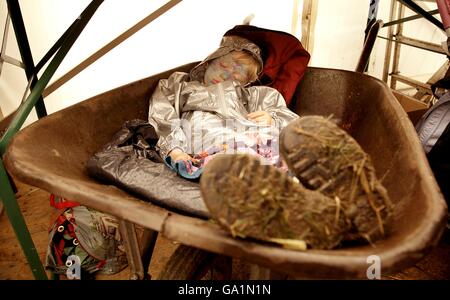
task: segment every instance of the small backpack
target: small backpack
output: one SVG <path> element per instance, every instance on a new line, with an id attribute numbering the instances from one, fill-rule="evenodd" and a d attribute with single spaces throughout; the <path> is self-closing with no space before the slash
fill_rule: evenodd
<path id="1" fill-rule="evenodd" d="M 80 205 L 76 202 L 70 201 L 63 198 L 51 194 L 50 201 L 50 205 L 62 211 L 49 229 L 49 242 L 46 259 L 46 268 L 56 274 L 64 274 L 70 279 L 92 279 L 94 271 L 104 274 L 114 274 L 119 272 L 127 266 L 127 261 L 125 252 L 118 226 L 118 221 L 114 217 Z"/>

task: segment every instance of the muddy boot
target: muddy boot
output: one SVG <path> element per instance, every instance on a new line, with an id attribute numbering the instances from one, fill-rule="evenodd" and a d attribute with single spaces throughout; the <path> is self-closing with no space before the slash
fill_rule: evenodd
<path id="1" fill-rule="evenodd" d="M 263 165 L 257 157 L 242 154 L 228 155 L 223 154 L 218 156 L 206 165 L 200 181 L 201 193 L 206 205 L 210 212 L 213 219 L 234 236 L 251 238 L 278 243 L 288 248 L 292 245 L 307 244 L 310 248 L 323 249 L 330 249 L 339 245 L 348 226 L 345 222 L 338 202 L 333 198 L 329 198 L 318 192 L 308 190 L 284 172 L 271 165 Z"/>
<path id="2" fill-rule="evenodd" d="M 308 116 L 296 120 L 283 129 L 280 135 L 280 151 L 289 168 L 306 187 L 313 190 L 319 191 L 332 198 L 338 198 L 346 216 L 351 222 L 353 228 L 345 239 L 353 239 L 357 237 L 362 237 L 371 242 L 383 237 L 385 233 L 385 224 L 392 211 L 392 206 L 385 189 L 377 179 L 373 166 L 369 157 L 349 134 L 327 119 L 319 116 Z"/>

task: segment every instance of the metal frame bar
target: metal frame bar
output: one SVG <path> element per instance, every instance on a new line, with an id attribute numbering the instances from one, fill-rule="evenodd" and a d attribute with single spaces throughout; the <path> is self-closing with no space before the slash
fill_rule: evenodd
<path id="1" fill-rule="evenodd" d="M 10 22 L 10 15 L 8 10 L 6 18 L 4 33 L 2 39 L 1 49 L 0 56 L 0 77 L 2 72 L 3 67 L 3 63 L 6 62 L 19 67 L 23 69 L 25 69 L 25 65 L 20 61 L 7 55 L 6 54 L 7 38 L 8 38 Z"/>
<path id="2" fill-rule="evenodd" d="M 0 54 L 0 76 L 2 71 L 3 65 L 4 60 L 5 62 L 5 54 L 7 42 L 8 33 L 9 31 L 10 17 L 9 12 L 8 12 L 6 17 L 4 33 L 3 34 L 1 47 Z"/>
<path id="3" fill-rule="evenodd" d="M 25 67 L 23 63 L 16 59 L 7 55 L 2 55 L 1 59 L 0 60 L 0 64 L 3 64 L 3 62 L 7 62 L 8 63 L 24 69 Z M 2 67 L 0 67 L 0 74 L 1 76 Z"/>
<path id="4" fill-rule="evenodd" d="M 384 24 L 383 27 L 387 27 L 395 25 L 400 23 L 404 23 L 410 21 L 422 18 L 423 16 L 419 14 L 412 16 L 395 20 Z M 437 8 L 436 10 L 433 10 L 426 12 L 429 13 L 430 15 L 434 15 L 439 13 L 439 11 Z"/>
<path id="5" fill-rule="evenodd" d="M 364 41 L 368 40 L 367 39 L 367 37 L 373 25 L 377 20 L 377 15 L 379 3 L 379 0 L 371 0 L 369 4 L 369 8 L 367 21 L 366 25 Z"/>
<path id="6" fill-rule="evenodd" d="M 417 4 L 415 3 L 411 0 L 397 0 L 400 2 L 404 5 L 408 7 L 408 8 L 421 15 L 426 19 L 439 28 L 444 31 L 445 30 L 443 25 L 442 22 L 441 22 L 426 11 Z"/>
<path id="7" fill-rule="evenodd" d="M 141 238 L 140 251 L 143 267 L 144 275 L 144 279 L 149 278 L 151 279 L 149 273 L 148 273 L 150 265 L 157 239 L 159 233 L 156 231 L 149 229 L 145 228 Z"/>
<path id="8" fill-rule="evenodd" d="M 50 50 L 56 53 L 54 57 L 45 70 L 41 78 L 31 85 L 31 92 L 25 101 L 19 107 L 7 129 L 0 141 L 0 196 L 7 214 L 32 271 L 33 275 L 36 279 L 48 279 L 27 227 L 11 186 L 12 186 L 5 169 L 1 157 L 4 153 L 9 142 L 14 134 L 18 132 L 29 114 L 42 98 L 42 93 L 44 89 L 68 52 L 103 0 L 93 0 L 82 13 L 74 22 L 67 32 L 63 39 L 60 39 L 60 46 L 58 50 L 54 49 L 57 45 Z M 27 78 L 32 80 L 36 78 L 35 70 L 19 4 L 17 0 L 7 0 L 8 6 L 22 58 L 26 67 Z"/>
<path id="9" fill-rule="evenodd" d="M 7 40 L 9 32 L 10 20 L 10 15 L 8 11 L 6 17 L 4 33 L 3 34 L 1 47 L 0 54 L 0 75 L 1 75 L 3 67 L 3 63 L 6 62 L 17 66 L 24 69 L 25 67 L 23 63 L 5 54 L 6 52 Z"/>
<path id="10" fill-rule="evenodd" d="M 371 53 L 378 33 L 383 23 L 381 20 L 377 20 L 377 16 L 379 3 L 379 0 L 371 0 L 369 4 L 368 18 L 367 19 L 365 32 L 364 39 L 364 44 L 363 49 L 358 62 L 356 69 L 357 72 L 367 72 Z M 364 65 L 364 69 L 360 69 L 362 64 Z"/>
<path id="11" fill-rule="evenodd" d="M 145 278 L 145 272 L 140 251 L 140 249 L 136 232 L 134 223 L 121 219 L 119 221 L 119 229 L 124 242 L 128 263 L 130 267 L 130 280 L 141 280 Z"/>
<path id="12" fill-rule="evenodd" d="M 7 0 L 8 8 L 15 34 L 17 40 L 22 61 L 24 65 L 27 78 L 29 80 L 36 74 L 35 67 L 24 23 L 20 7 L 18 0 Z M 40 96 L 35 105 L 36 112 L 39 118 L 45 117 L 47 113 L 44 102 L 42 96 Z M 36 78 L 32 81 L 31 85 L 32 89 L 37 83 L 37 76 L 34 77 Z"/>

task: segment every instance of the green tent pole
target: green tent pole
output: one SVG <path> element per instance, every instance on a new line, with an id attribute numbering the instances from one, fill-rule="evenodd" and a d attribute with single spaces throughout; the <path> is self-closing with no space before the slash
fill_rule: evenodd
<path id="1" fill-rule="evenodd" d="M 5 169 L 3 164 L 3 160 L 0 160 L 0 198 L 2 199 L 5 211 L 14 230 L 23 252 L 27 259 L 35 279 L 43 280 L 48 279 L 33 242 L 25 222 L 12 189 Z"/>

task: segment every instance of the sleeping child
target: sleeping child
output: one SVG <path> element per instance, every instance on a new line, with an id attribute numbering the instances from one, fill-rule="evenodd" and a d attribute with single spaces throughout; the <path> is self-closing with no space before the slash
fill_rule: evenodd
<path id="1" fill-rule="evenodd" d="M 159 136 L 158 147 L 167 164 L 185 178 L 198 178 L 204 165 L 218 153 L 244 153 L 258 155 L 265 163 L 286 169 L 281 162 L 278 151 L 278 132 L 299 116 L 287 108 L 285 99 L 276 89 L 266 86 L 251 86 L 258 78 L 263 68 L 263 62 L 260 48 L 248 39 L 236 36 L 225 36 L 217 50 L 196 66 L 189 73 L 175 72 L 167 79 L 160 80 L 149 102 L 149 122 L 156 130 Z"/>

